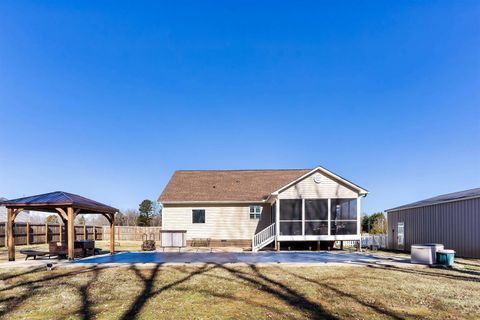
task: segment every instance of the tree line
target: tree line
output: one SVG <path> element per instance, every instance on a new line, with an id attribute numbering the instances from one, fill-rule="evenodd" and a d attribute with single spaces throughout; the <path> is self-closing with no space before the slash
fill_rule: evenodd
<path id="1" fill-rule="evenodd" d="M 120 226 L 161 226 L 161 213 L 162 209 L 160 205 L 153 201 L 146 199 L 139 204 L 139 209 L 129 209 L 118 212 L 115 216 L 115 225 Z M 106 218 L 101 215 L 85 215 L 79 214 L 74 222 L 77 224 L 100 225 L 108 225 Z M 59 224 L 61 221 L 56 213 L 45 217 L 44 223 L 53 224 Z"/>
<path id="2" fill-rule="evenodd" d="M 365 213 L 362 217 L 361 224 L 361 229 L 362 233 L 375 234 L 386 234 L 387 232 L 387 221 L 383 212 L 378 212 L 370 215 L 366 214 Z"/>

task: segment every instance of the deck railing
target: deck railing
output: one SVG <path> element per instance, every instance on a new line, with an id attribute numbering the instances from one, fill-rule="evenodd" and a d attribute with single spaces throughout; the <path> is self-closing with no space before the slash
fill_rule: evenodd
<path id="1" fill-rule="evenodd" d="M 256 252 L 273 241 L 275 238 L 275 223 L 274 223 L 259 232 L 252 237 L 252 251 Z"/>

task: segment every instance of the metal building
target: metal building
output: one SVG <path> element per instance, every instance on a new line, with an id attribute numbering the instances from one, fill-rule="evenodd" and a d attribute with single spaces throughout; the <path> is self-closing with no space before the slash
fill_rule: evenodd
<path id="1" fill-rule="evenodd" d="M 442 195 L 387 210 L 388 230 L 388 249 L 410 251 L 411 245 L 421 243 L 443 243 L 446 249 L 452 249 L 456 251 L 457 256 L 464 257 L 480 258 L 480 188 Z"/>

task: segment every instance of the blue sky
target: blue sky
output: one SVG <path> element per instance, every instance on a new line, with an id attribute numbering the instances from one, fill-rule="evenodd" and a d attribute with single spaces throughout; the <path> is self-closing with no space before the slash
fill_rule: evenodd
<path id="1" fill-rule="evenodd" d="M 369 213 L 431 196 L 480 186 L 480 3 L 476 1 L 381 1 L 377 2 L 287 1 L 203 1 L 160 3 L 155 2 L 6 1 L 0 3 L 0 195 L 9 198 L 58 190 L 81 194 L 123 209 L 135 208 L 143 198 L 156 199 L 175 169 L 310 168 L 321 165 L 370 190 L 362 208 Z"/>

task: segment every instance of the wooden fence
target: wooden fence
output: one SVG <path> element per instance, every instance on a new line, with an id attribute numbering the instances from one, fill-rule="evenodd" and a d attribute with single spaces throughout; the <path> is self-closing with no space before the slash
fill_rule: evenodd
<path id="1" fill-rule="evenodd" d="M 14 223 L 14 241 L 16 245 L 24 245 L 46 243 L 53 241 L 66 241 L 66 231 L 64 225 L 54 224 L 41 224 L 19 223 Z M 76 225 L 74 228 L 75 232 L 75 240 L 103 240 L 103 227 L 99 226 Z M 5 246 L 5 223 L 0 223 L 0 246 Z"/>
<path id="2" fill-rule="evenodd" d="M 145 239 L 160 241 L 161 237 L 160 236 L 161 227 L 151 227 L 129 226 L 115 226 L 115 241 L 141 241 Z M 103 234 L 109 235 L 110 231 L 110 226 L 103 226 Z"/>

